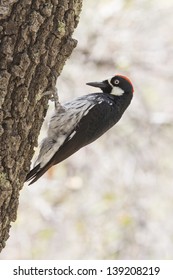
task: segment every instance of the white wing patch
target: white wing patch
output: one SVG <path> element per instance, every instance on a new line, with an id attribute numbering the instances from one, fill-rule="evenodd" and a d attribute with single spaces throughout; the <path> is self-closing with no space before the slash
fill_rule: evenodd
<path id="1" fill-rule="evenodd" d="M 76 133 L 76 130 L 72 132 L 68 138 L 68 141 L 72 139 Z"/>

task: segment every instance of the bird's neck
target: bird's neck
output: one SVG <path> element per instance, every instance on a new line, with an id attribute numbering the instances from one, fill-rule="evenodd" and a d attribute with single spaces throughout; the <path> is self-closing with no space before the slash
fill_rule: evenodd
<path id="1" fill-rule="evenodd" d="M 119 110 L 123 111 L 121 112 L 123 113 L 129 105 L 132 99 L 132 95 L 130 94 L 125 94 L 121 96 L 113 96 L 113 101 L 114 99 L 115 106 L 119 108 Z"/>

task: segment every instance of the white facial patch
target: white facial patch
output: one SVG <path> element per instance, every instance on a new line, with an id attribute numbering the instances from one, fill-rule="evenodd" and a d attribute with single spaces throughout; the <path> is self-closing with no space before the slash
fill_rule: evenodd
<path id="1" fill-rule="evenodd" d="M 111 94 L 117 96 L 122 96 L 124 93 L 124 91 L 119 87 L 114 86 L 112 89 Z"/>
<path id="2" fill-rule="evenodd" d="M 117 96 L 120 96 L 124 94 L 124 92 L 121 88 L 117 86 L 113 86 L 111 82 L 111 79 L 108 79 L 108 82 L 109 84 L 112 88 L 112 90 L 110 94 Z"/>

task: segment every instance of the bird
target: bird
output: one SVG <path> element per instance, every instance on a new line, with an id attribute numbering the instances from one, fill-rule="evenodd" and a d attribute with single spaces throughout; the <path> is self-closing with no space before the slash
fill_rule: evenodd
<path id="1" fill-rule="evenodd" d="M 50 120 L 46 137 L 41 143 L 39 153 L 33 167 L 27 175 L 26 177 L 26 181 L 30 181 L 29 185 L 35 182 L 50 168 L 66 159 L 83 147 L 91 143 L 97 139 L 118 122 L 131 102 L 134 90 L 132 83 L 126 76 L 116 74 L 111 78 L 98 82 L 88 82 L 86 85 L 98 88 L 102 90 L 95 93 L 92 93 L 78 97 L 71 101 L 67 102 L 61 105 L 60 101 L 56 102 L 55 111 Z"/>

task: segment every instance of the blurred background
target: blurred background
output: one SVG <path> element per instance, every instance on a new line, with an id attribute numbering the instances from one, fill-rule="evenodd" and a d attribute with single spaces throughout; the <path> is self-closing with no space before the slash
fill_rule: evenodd
<path id="1" fill-rule="evenodd" d="M 77 47 L 66 64 L 57 85 L 61 102 L 66 101 L 78 96 L 89 93 L 94 89 L 85 86 L 86 82 L 103 80 L 112 76 L 117 73 L 126 75 L 132 80 L 135 90 L 134 97 L 130 106 L 119 123 L 94 143 L 84 148 L 68 159 L 52 169 L 33 185 L 24 187 L 21 192 L 18 218 L 12 227 L 7 245 L 1 255 L 0 259 L 173 259 L 173 108 L 173 0 L 168 0 L 85 0 L 79 24 L 74 36 L 78 41 Z M 50 109 L 40 135 L 40 141 L 45 135 L 49 119 L 54 109 L 54 105 L 50 101 Z"/>

